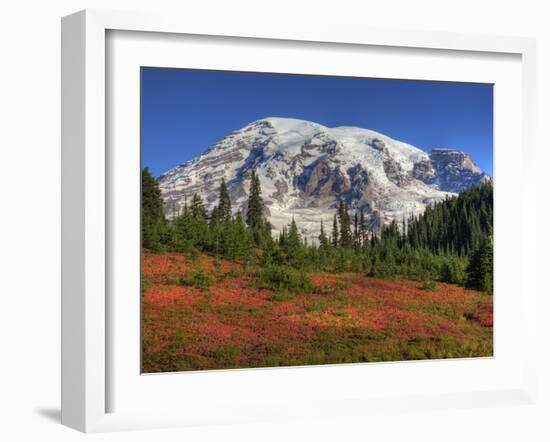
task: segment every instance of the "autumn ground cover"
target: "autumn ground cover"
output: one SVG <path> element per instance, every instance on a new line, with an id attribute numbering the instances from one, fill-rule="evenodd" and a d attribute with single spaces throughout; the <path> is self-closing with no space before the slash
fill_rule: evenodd
<path id="1" fill-rule="evenodd" d="M 239 263 L 216 259 L 204 254 L 194 258 L 172 253 L 157 254 L 144 249 L 142 256 L 142 371 L 146 373 L 177 371 L 361 362 L 491 356 L 493 349 L 493 300 L 490 296 L 454 285 L 438 283 L 433 286 L 400 278 L 392 280 L 375 279 L 359 273 L 321 273 L 308 276 L 311 282 L 311 293 L 296 293 L 267 289 L 261 284 L 260 269 L 244 269 Z"/>

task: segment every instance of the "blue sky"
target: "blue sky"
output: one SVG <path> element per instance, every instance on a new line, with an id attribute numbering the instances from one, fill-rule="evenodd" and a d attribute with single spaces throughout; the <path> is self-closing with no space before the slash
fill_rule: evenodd
<path id="1" fill-rule="evenodd" d="M 481 84 L 295 75 L 153 68 L 142 68 L 142 163 L 156 176 L 185 161 L 193 158 L 232 131 L 239 129 L 252 121 L 267 117 L 285 117 L 309 120 L 329 127 L 344 126 L 357 126 L 374 130 L 427 151 L 439 146 L 466 151 L 485 172 L 493 175 L 493 86 Z"/>

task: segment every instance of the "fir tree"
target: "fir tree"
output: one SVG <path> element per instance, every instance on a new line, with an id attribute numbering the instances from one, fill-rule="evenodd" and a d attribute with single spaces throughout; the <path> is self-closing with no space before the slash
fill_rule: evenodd
<path id="1" fill-rule="evenodd" d="M 148 168 L 144 168 L 141 176 L 142 180 L 141 189 L 141 214 L 142 236 L 142 247 L 149 248 L 155 250 L 159 250 L 167 234 L 167 225 L 163 211 L 163 202 L 157 180 L 151 174 Z"/>
<path id="2" fill-rule="evenodd" d="M 298 229 L 293 216 L 292 219 L 288 233 L 287 246 L 290 251 L 295 251 L 300 247 L 301 243 L 300 236 L 298 232 Z"/>
<path id="3" fill-rule="evenodd" d="M 359 231 L 361 244 L 364 246 L 367 244 L 368 236 L 366 222 L 363 208 L 362 207 L 360 211 L 359 226 Z"/>
<path id="4" fill-rule="evenodd" d="M 320 230 L 320 234 L 318 238 L 319 240 L 319 248 L 324 251 L 327 251 L 329 247 L 329 241 L 325 233 L 324 229 L 323 220 L 321 220 Z"/>
<path id="5" fill-rule="evenodd" d="M 190 209 L 191 213 L 192 216 L 197 219 L 206 219 L 206 210 L 204 206 L 202 198 L 198 194 L 194 194 L 192 200 Z"/>
<path id="6" fill-rule="evenodd" d="M 337 248 L 339 244 L 339 232 L 337 218 L 336 214 L 335 214 L 333 219 L 332 238 L 332 244 L 334 248 Z"/>
<path id="7" fill-rule="evenodd" d="M 288 238 L 287 231 L 287 227 L 285 226 L 284 225 L 279 236 L 279 245 L 281 246 L 285 246 L 287 242 L 287 236 Z"/>
<path id="8" fill-rule="evenodd" d="M 226 184 L 224 178 L 222 178 L 220 189 L 219 202 L 218 207 L 218 211 L 217 215 L 218 215 L 221 221 L 226 223 L 231 220 L 231 202 Z"/>
<path id="9" fill-rule="evenodd" d="M 339 205 L 338 214 L 340 229 L 340 245 L 343 247 L 350 247 L 352 244 L 352 239 L 350 221 L 347 204 L 346 204 L 341 200 Z"/>
<path id="10" fill-rule="evenodd" d="M 286 264 L 298 269 L 302 269 L 306 264 L 306 250 L 302 243 L 298 228 L 293 217 L 290 224 L 284 248 L 285 258 L 285 264 Z"/>
<path id="11" fill-rule="evenodd" d="M 403 216 L 402 223 L 401 236 L 400 241 L 400 245 L 403 247 L 405 245 L 407 236 L 406 233 L 406 225 L 405 216 Z"/>
<path id="12" fill-rule="evenodd" d="M 493 290 L 493 249 L 492 238 L 489 236 L 483 240 L 477 250 L 475 250 L 471 257 L 467 270 L 468 279 L 467 284 L 469 287 L 488 293 L 492 294 Z"/>
<path id="13" fill-rule="evenodd" d="M 212 227 L 212 228 L 217 225 L 220 221 L 219 208 L 218 206 L 215 206 L 212 210 L 210 217 L 210 227 Z"/>
<path id="14" fill-rule="evenodd" d="M 359 220 L 357 210 L 354 214 L 354 220 L 353 239 L 353 243 L 356 248 L 360 247 L 361 243 L 359 233 Z"/>
<path id="15" fill-rule="evenodd" d="M 262 190 L 260 186 L 260 179 L 253 169 L 250 181 L 250 187 L 248 199 L 248 207 L 246 213 L 246 224 L 253 230 L 259 230 L 262 226 L 263 220 L 262 209 L 263 211 L 262 194 Z"/>

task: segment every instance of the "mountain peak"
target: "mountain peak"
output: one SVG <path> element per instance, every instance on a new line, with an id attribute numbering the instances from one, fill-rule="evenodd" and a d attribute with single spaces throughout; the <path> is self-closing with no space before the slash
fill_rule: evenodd
<path id="1" fill-rule="evenodd" d="M 292 118 L 268 117 L 257 120 L 230 134 L 196 158 L 165 173 L 159 181 L 167 215 L 170 216 L 181 208 L 185 199 L 190 200 L 194 193 L 201 195 L 210 211 L 217 203 L 221 178 L 225 177 L 234 210 L 246 210 L 250 173 L 255 170 L 260 179 L 267 217 L 277 231 L 290 222 L 293 215 L 303 230 L 304 235 L 314 238 L 318 235 L 321 217 L 331 216 L 342 199 L 354 210 L 363 209 L 371 228 L 375 229 L 392 220 L 400 221 L 405 216 L 422 213 L 426 206 L 481 181 L 484 175 L 467 154 L 449 149 L 434 149 L 429 154 L 411 145 L 394 140 L 387 136 L 367 129 L 346 126 L 331 128 L 309 121 Z"/>
<path id="2" fill-rule="evenodd" d="M 463 167 L 475 173 L 481 173 L 481 169 L 476 165 L 472 158 L 468 153 L 453 149 L 443 148 L 433 148 L 430 153 L 430 158 L 434 161 L 442 161 L 446 163 L 446 165 L 458 165 L 459 167 Z"/>
<path id="3" fill-rule="evenodd" d="M 326 129 L 326 127 L 314 122 L 300 119 L 283 117 L 268 117 L 257 120 L 244 127 L 265 125 L 266 124 L 270 126 L 278 132 L 295 131 L 300 131 L 306 128 L 315 128 L 319 130 Z"/>
<path id="4" fill-rule="evenodd" d="M 441 148 L 431 149 L 430 156 L 430 160 L 437 176 L 435 183 L 441 188 L 454 193 L 458 193 L 466 188 L 485 180 L 488 175 L 482 172 L 479 166 L 477 166 L 471 156 L 464 152 L 452 149 Z"/>

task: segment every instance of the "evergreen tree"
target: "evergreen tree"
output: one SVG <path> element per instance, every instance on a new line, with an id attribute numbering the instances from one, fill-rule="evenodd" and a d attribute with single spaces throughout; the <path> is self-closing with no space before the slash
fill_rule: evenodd
<path id="1" fill-rule="evenodd" d="M 285 226 L 284 225 L 279 236 L 279 245 L 284 246 L 286 245 L 288 236 L 287 231 L 287 227 Z"/>
<path id="2" fill-rule="evenodd" d="M 339 232 L 337 218 L 336 214 L 335 214 L 333 219 L 332 238 L 332 244 L 334 248 L 337 248 L 339 244 Z"/>
<path id="3" fill-rule="evenodd" d="M 340 245 L 343 247 L 350 247 L 352 244 L 352 236 L 351 232 L 350 219 L 347 205 L 341 200 L 339 205 L 338 214 L 340 229 Z"/>
<path id="4" fill-rule="evenodd" d="M 321 220 L 320 230 L 319 241 L 319 247 L 324 253 L 328 250 L 330 246 L 329 241 L 325 233 L 324 229 L 323 220 Z"/>
<path id="5" fill-rule="evenodd" d="M 204 207 L 203 201 L 201 197 L 196 192 L 193 196 L 190 208 L 191 214 L 194 218 L 198 219 L 202 219 L 206 220 L 206 210 Z"/>
<path id="6" fill-rule="evenodd" d="M 400 245 L 403 246 L 405 245 L 407 237 L 406 232 L 406 225 L 405 216 L 403 216 L 402 223 L 401 236 L 400 241 Z"/>
<path id="7" fill-rule="evenodd" d="M 143 168 L 141 176 L 142 180 L 141 189 L 141 215 L 142 237 L 142 246 L 154 250 L 160 250 L 162 243 L 166 240 L 167 230 L 167 225 L 163 211 L 163 202 L 157 180 L 153 177 L 148 168 Z"/>
<path id="8" fill-rule="evenodd" d="M 300 235 L 299 235 L 297 226 L 293 216 L 292 219 L 289 230 L 288 231 L 288 237 L 286 245 L 287 245 L 288 250 L 292 252 L 298 250 L 301 244 Z"/>
<path id="9" fill-rule="evenodd" d="M 212 210 L 210 217 L 210 227 L 213 228 L 220 222 L 220 216 L 219 207 L 217 206 L 215 206 Z"/>
<path id="10" fill-rule="evenodd" d="M 493 290 L 493 249 L 492 238 L 489 236 L 482 241 L 479 247 L 475 250 L 470 259 L 467 269 L 468 278 L 467 283 L 468 286 L 477 290 L 492 294 Z"/>
<path id="11" fill-rule="evenodd" d="M 259 245 L 262 239 L 263 217 L 263 203 L 261 195 L 261 187 L 259 179 L 255 171 L 252 171 L 250 185 L 247 212 L 246 222 L 248 226 L 252 231 L 255 243 Z"/>
<path id="12" fill-rule="evenodd" d="M 359 219 L 357 211 L 354 214 L 354 222 L 353 237 L 353 241 L 354 247 L 359 248 L 361 244 L 359 230 Z"/>
<path id="13" fill-rule="evenodd" d="M 264 249 L 264 253 L 269 254 L 272 256 L 276 255 L 274 260 L 279 264 L 288 265 L 298 269 L 303 269 L 306 265 L 306 248 L 303 244 L 294 218 L 293 217 L 291 223 L 288 228 L 284 227 L 278 244 L 280 249 L 275 251 L 272 245 Z"/>
<path id="14" fill-rule="evenodd" d="M 221 254 L 230 259 L 240 259 L 249 260 L 252 250 L 252 245 L 251 238 L 242 217 L 240 211 L 236 214 L 235 218 L 223 223 L 218 223 L 218 230 L 221 234 L 221 239 L 220 243 L 221 247 Z"/>
<path id="15" fill-rule="evenodd" d="M 259 232 L 259 235 L 260 239 L 262 248 L 267 249 L 268 249 L 273 246 L 274 242 L 272 236 L 272 226 L 270 222 L 266 220 L 262 222 Z"/>
<path id="16" fill-rule="evenodd" d="M 363 246 L 367 245 L 368 235 L 368 234 L 365 217 L 363 208 L 362 207 L 360 211 L 359 226 L 359 232 L 361 244 Z"/>
<path id="17" fill-rule="evenodd" d="M 222 178 L 220 189 L 219 202 L 218 207 L 218 211 L 217 215 L 219 216 L 221 221 L 226 223 L 231 220 L 231 202 L 226 184 L 224 178 Z"/>

